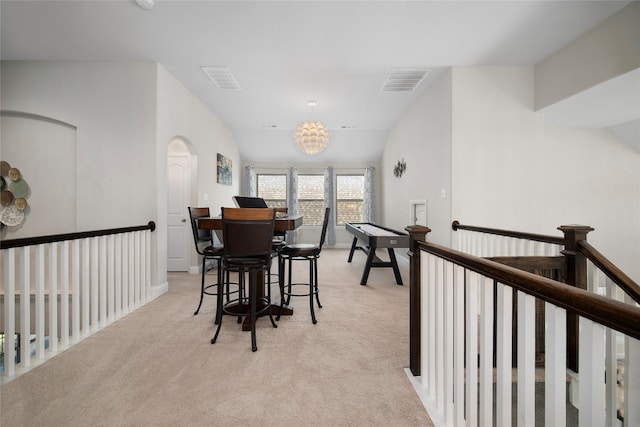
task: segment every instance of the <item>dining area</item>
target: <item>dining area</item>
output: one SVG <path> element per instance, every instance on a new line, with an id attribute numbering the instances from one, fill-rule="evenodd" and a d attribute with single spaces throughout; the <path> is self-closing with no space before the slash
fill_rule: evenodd
<path id="1" fill-rule="evenodd" d="M 223 317 L 235 317 L 242 330 L 250 332 L 252 351 L 257 351 L 256 323 L 260 317 L 268 317 L 272 327 L 276 329 L 282 316 L 291 316 L 295 313 L 290 301 L 292 297 L 308 297 L 312 325 L 317 324 L 315 306 L 322 308 L 319 295 L 318 274 L 318 261 L 325 239 L 330 212 L 330 208 L 325 209 L 319 243 L 294 243 L 286 236 L 304 224 L 304 218 L 300 215 L 289 215 L 286 208 L 269 208 L 261 198 L 234 197 L 235 207 L 223 207 L 219 216 L 211 216 L 208 207 L 188 207 L 196 252 L 202 257 L 201 289 L 198 306 L 193 315 L 199 314 L 205 296 L 215 297 L 215 332 L 209 342 L 215 345 L 222 330 Z M 309 267 L 305 279 L 293 278 L 293 265 L 303 261 Z M 213 261 L 216 270 L 215 275 L 207 273 L 210 268 L 206 261 Z M 277 288 L 278 301 L 272 298 L 272 286 Z"/>

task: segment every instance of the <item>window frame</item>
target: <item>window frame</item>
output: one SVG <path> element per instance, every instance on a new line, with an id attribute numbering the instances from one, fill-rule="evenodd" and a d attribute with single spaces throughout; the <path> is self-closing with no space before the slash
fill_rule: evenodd
<path id="1" fill-rule="evenodd" d="M 338 219 L 339 209 L 338 201 L 360 201 L 362 205 L 361 212 L 361 216 L 364 209 L 364 181 L 366 178 L 364 169 L 363 171 L 346 170 L 344 171 L 336 172 L 334 176 L 334 204 L 335 208 L 334 217 L 336 227 L 343 227 L 347 222 L 339 223 Z M 338 176 L 359 176 L 363 178 L 363 190 L 361 199 L 338 199 Z M 363 222 L 365 218 L 361 217 L 359 222 Z"/>
<path id="2" fill-rule="evenodd" d="M 359 167 L 348 167 L 342 168 L 338 167 L 334 167 L 333 180 L 333 206 L 335 206 L 331 213 L 336 228 L 344 228 L 344 224 L 337 224 L 338 218 L 338 205 L 337 184 L 338 176 L 351 175 L 362 176 L 366 178 L 366 167 Z M 254 167 L 254 171 L 256 175 L 256 180 L 258 181 L 260 175 L 282 175 L 286 176 L 286 186 L 285 190 L 286 196 L 286 206 L 291 208 L 293 201 L 289 200 L 291 192 L 291 168 Z M 324 180 L 325 168 L 316 166 L 308 167 L 297 167 L 296 170 L 298 178 L 305 175 L 322 175 Z M 320 228 L 322 224 L 315 225 L 303 224 L 302 228 Z M 300 202 L 308 199 L 297 199 L 298 207 Z M 326 203 L 324 200 L 324 185 L 323 188 L 323 202 Z M 362 201 L 364 210 L 364 192 Z M 256 191 L 259 184 L 256 181 Z M 340 199 L 344 201 L 349 199 Z M 299 211 L 298 214 L 303 215 Z"/>
<path id="3" fill-rule="evenodd" d="M 280 172 L 276 171 L 262 172 L 256 171 L 256 196 L 261 197 L 259 191 L 260 187 L 259 184 L 260 176 L 285 176 L 285 186 L 284 191 L 285 195 L 284 202 L 284 207 L 289 206 L 289 172 Z M 267 199 L 263 198 L 268 205 L 269 205 L 268 201 L 273 200 L 283 200 L 281 199 Z"/>
<path id="4" fill-rule="evenodd" d="M 317 172 L 309 170 L 302 172 L 299 170 L 297 174 L 298 181 L 298 186 L 300 185 L 300 178 L 304 176 L 314 176 L 322 178 L 322 199 L 306 199 L 300 198 L 300 191 L 298 187 L 297 191 L 298 197 L 297 201 L 298 207 L 298 214 L 305 216 L 300 209 L 301 203 L 306 201 L 308 202 L 321 201 L 324 207 L 325 203 L 325 199 L 324 195 L 326 191 L 325 187 L 324 182 L 325 177 L 323 172 Z M 322 227 L 322 219 L 321 217 L 318 224 L 304 224 L 305 227 Z"/>

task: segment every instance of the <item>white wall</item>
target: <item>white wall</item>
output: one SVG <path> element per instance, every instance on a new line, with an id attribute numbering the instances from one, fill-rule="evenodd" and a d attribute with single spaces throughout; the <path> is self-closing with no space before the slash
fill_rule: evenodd
<path id="1" fill-rule="evenodd" d="M 61 230 L 76 231 L 76 185 L 77 167 L 76 163 L 77 141 L 77 129 L 65 123 L 34 115 L 3 110 L 0 125 L 1 159 L 20 171 L 22 177 L 17 182 L 9 181 L 6 185 L 16 199 L 21 197 L 26 200 L 27 206 L 22 212 L 24 216 L 20 224 L 2 228 L 0 235 L 3 240 L 9 236 L 13 239 L 55 234 Z M 52 206 L 55 206 L 55 221 L 52 221 Z M 26 190 L 20 187 L 26 182 Z"/>
<path id="2" fill-rule="evenodd" d="M 536 65 L 536 111 L 606 81 L 630 72 L 640 67 L 640 51 L 638 43 L 640 39 L 640 2 L 632 1 L 621 10 L 563 48 Z"/>
<path id="3" fill-rule="evenodd" d="M 216 184 L 216 153 L 221 153 L 232 159 L 234 165 L 241 165 L 237 149 L 229 129 L 194 96 L 161 67 L 154 63 L 20 62 L 2 61 L 1 109 L 42 115 L 77 126 L 77 152 L 75 161 L 77 165 L 76 230 L 58 230 L 59 233 L 145 224 L 152 219 L 158 226 L 153 235 L 152 283 L 157 291 L 166 288 L 167 144 L 178 135 L 193 144 L 199 157 L 198 198 L 193 204 L 208 205 L 215 211 L 236 193 L 239 185 L 239 169 L 235 169 L 232 187 Z M 51 206 L 50 221 L 56 222 L 56 208 Z M 209 195 L 209 201 L 202 200 L 205 193 Z"/>
<path id="4" fill-rule="evenodd" d="M 408 200 L 424 195 L 429 201 L 428 226 L 434 230 L 427 237 L 432 242 L 450 245 L 451 221 L 458 220 L 465 224 L 508 229 L 552 235 L 561 235 L 556 227 L 569 224 L 589 225 L 595 228 L 587 239 L 636 281 L 640 281 L 640 265 L 637 261 L 640 244 L 640 155 L 605 130 L 569 129 L 550 129 L 545 127 L 543 114 L 534 112 L 534 72 L 532 67 L 455 67 L 436 82 L 390 132 L 382 161 L 383 223 L 394 228 L 402 227 L 408 220 Z M 407 172 L 400 180 L 392 175 L 393 164 L 403 156 L 407 162 Z M 439 197 L 440 188 L 448 188 L 449 167 L 451 175 L 450 191 L 451 209 Z"/>
<path id="5" fill-rule="evenodd" d="M 381 165 L 381 184 L 382 214 L 379 223 L 396 230 L 402 230 L 411 223 L 410 200 L 427 200 L 427 224 L 432 230 L 427 237 L 429 241 L 445 245 L 450 245 L 451 202 L 451 72 L 448 71 L 429 87 L 420 99 L 402 118 L 390 132 L 383 154 Z M 396 178 L 393 174 L 393 166 L 401 159 L 406 160 L 407 168 L 402 178 Z M 444 188 L 445 198 L 441 198 L 441 192 Z M 398 251 L 398 255 L 404 255 L 403 251 Z"/>
<path id="6" fill-rule="evenodd" d="M 542 183 L 543 175 L 557 172 L 545 170 L 548 154 L 541 149 L 540 144 L 543 134 L 542 115 L 533 112 L 533 67 L 453 67 L 453 137 L 452 141 L 453 161 L 453 199 L 452 218 L 466 224 L 535 232 L 541 232 L 540 227 L 543 207 L 541 203 L 544 187 Z"/>
<path id="7" fill-rule="evenodd" d="M 605 130 L 565 129 L 546 129 L 542 143 L 543 151 L 547 153 L 546 168 L 559 173 L 547 173 L 543 178 L 543 187 L 541 229 L 550 230 L 562 224 L 586 224 L 596 229 L 588 235 L 588 241 L 634 279 L 636 283 L 640 283 L 640 179 L 640 154 Z"/>
<path id="8" fill-rule="evenodd" d="M 188 142 L 197 160 L 197 180 L 192 184 L 197 186 L 192 206 L 209 207 L 213 215 L 219 214 L 221 207 L 232 204 L 232 196 L 238 194 L 242 171 L 240 159 L 235 140 L 228 127 L 216 116 L 206 108 L 204 104 L 162 67 L 158 65 L 157 112 L 157 159 L 158 177 L 157 181 L 158 203 L 158 238 L 162 240 L 159 245 L 159 259 L 167 260 L 166 244 L 167 214 L 167 163 L 168 145 L 176 137 Z M 217 152 L 231 159 L 233 168 L 232 186 L 217 184 Z M 194 249 L 191 256 L 191 266 L 197 270 L 200 263 Z M 159 272 L 166 275 L 166 260 L 165 265 Z"/>
<path id="9" fill-rule="evenodd" d="M 156 193 L 148 189 L 155 188 L 155 131 L 155 65 L 151 63 L 75 63 L 53 62 L 14 62 L 2 61 L 2 109 L 37 114 L 65 122 L 77 127 L 77 146 L 76 159 L 69 159 L 70 164 L 77 159 L 76 230 L 59 230 L 60 233 L 146 224 L 149 220 L 156 220 Z M 55 223 L 58 210 L 51 205 L 49 220 Z M 66 168 L 62 161 L 58 168 Z M 34 194 L 39 188 L 31 188 Z"/>
<path id="10" fill-rule="evenodd" d="M 544 126 L 543 114 L 533 111 L 534 77 L 532 67 L 455 67 L 453 74 L 453 199 L 452 218 L 467 224 L 512 229 L 544 234 L 562 234 L 555 229 L 560 225 L 573 224 L 589 225 L 597 229 L 587 237 L 597 248 L 638 282 L 640 276 L 636 249 L 640 246 L 640 155 L 605 131 L 581 129 L 565 130 L 549 129 Z"/>

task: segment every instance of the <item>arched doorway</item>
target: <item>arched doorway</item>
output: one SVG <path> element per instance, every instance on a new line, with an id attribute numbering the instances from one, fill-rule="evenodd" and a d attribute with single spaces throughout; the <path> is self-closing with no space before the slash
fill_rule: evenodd
<path id="1" fill-rule="evenodd" d="M 167 271 L 191 271 L 191 255 L 193 251 L 193 240 L 189 218 L 188 209 L 196 193 L 197 161 L 197 156 L 191 143 L 183 137 L 175 137 L 168 143 L 167 176 L 167 199 L 168 203 L 167 216 Z"/>

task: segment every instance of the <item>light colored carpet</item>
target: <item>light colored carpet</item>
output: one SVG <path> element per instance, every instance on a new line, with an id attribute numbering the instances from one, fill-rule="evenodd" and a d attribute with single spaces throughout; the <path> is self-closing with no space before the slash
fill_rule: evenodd
<path id="1" fill-rule="evenodd" d="M 348 250 L 324 249 L 319 264 L 321 309 L 316 309 L 317 325 L 311 323 L 307 298 L 293 298 L 294 315 L 283 317 L 275 330 L 267 318 L 259 319 L 257 325 L 258 352 L 252 353 L 249 332 L 243 332 L 233 317 L 225 317 L 217 344 L 211 345 L 210 339 L 214 331 L 214 297 L 206 297 L 199 315 L 193 316 L 199 293 L 199 276 L 180 273 L 169 273 L 169 292 L 54 358 L 2 387 L 0 405 L 2 426 L 338 426 L 428 426 L 432 424 L 404 372 L 409 360 L 409 303 L 408 266 L 400 264 L 405 286 L 396 286 L 391 269 L 372 269 L 367 287 L 359 285 L 365 258 L 363 253 L 356 253 L 352 264 L 347 263 Z M 306 263 L 300 263 L 294 276 L 306 277 Z"/>

